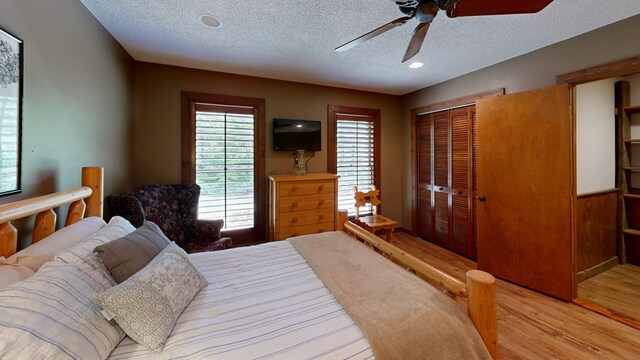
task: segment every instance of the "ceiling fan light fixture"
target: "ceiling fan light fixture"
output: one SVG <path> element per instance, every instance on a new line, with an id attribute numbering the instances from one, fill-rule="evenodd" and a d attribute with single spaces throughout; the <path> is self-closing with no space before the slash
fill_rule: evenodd
<path id="1" fill-rule="evenodd" d="M 409 65 L 409 67 L 412 69 L 416 69 L 421 68 L 424 64 L 421 62 L 414 62 Z"/>
<path id="2" fill-rule="evenodd" d="M 221 21 L 215 17 L 211 15 L 205 14 L 199 16 L 199 19 L 200 23 L 207 27 L 212 28 L 219 28 L 221 25 Z"/>

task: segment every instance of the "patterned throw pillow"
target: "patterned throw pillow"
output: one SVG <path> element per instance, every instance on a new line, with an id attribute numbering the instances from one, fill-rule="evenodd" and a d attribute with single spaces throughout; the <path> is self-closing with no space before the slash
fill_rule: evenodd
<path id="1" fill-rule="evenodd" d="M 34 276 L 13 285 L 0 289 L 0 359 L 105 359 L 124 337 L 122 330 L 108 322 L 102 315 L 98 306 L 92 300 L 96 293 L 106 290 L 104 286 L 74 265 L 54 261 L 44 264 Z"/>
<path id="2" fill-rule="evenodd" d="M 98 281 L 107 288 L 116 284 L 108 270 L 98 255 L 93 252 L 96 247 L 127 235 L 136 229 L 127 220 L 118 216 L 114 216 L 104 228 L 72 247 L 60 252 L 55 255 L 55 260 L 75 265 Z"/>
<path id="3" fill-rule="evenodd" d="M 199 291 L 207 285 L 207 281 L 189 260 L 186 253 L 173 242 L 172 242 L 145 267 L 125 281 L 95 296 L 96 302 L 104 309 L 105 316 L 113 318 L 131 339 L 145 346 L 154 352 L 161 352 L 167 339 L 173 329 L 179 316 Z"/>

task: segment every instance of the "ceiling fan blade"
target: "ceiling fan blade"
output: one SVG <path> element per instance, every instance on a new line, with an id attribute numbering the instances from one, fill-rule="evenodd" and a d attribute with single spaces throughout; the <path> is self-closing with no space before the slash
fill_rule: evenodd
<path id="1" fill-rule="evenodd" d="M 415 28 L 413 36 L 409 44 L 403 59 L 402 61 L 403 63 L 415 56 L 420 50 L 425 38 L 431 24 L 431 22 L 426 23 L 421 23 Z"/>
<path id="2" fill-rule="evenodd" d="M 405 16 L 407 17 L 402 17 L 382 26 L 363 35 L 340 46 L 335 49 L 335 51 L 344 51 L 352 48 L 368 40 L 392 29 L 405 24 L 405 23 L 413 18 L 413 16 Z"/>
<path id="3" fill-rule="evenodd" d="M 413 6 L 417 5 L 418 1 L 419 0 L 390 0 L 400 6 Z"/>
<path id="4" fill-rule="evenodd" d="M 446 10 L 449 17 L 479 16 L 486 15 L 503 15 L 510 14 L 535 13 L 540 11 L 550 4 L 554 0 L 521 0 L 517 1 L 511 0 L 452 0 L 448 5 Z"/>

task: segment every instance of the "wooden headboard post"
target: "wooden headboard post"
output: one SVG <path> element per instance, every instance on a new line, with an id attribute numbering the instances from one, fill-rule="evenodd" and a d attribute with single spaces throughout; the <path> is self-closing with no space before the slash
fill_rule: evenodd
<path id="1" fill-rule="evenodd" d="M 82 167 L 82 186 L 88 187 L 92 189 L 92 194 L 86 200 L 86 216 L 94 216 L 103 217 L 104 180 L 103 171 L 104 171 L 102 167 Z"/>
<path id="2" fill-rule="evenodd" d="M 7 257 L 14 254 L 17 250 L 18 233 L 16 228 L 10 222 L 36 214 L 32 238 L 32 244 L 37 242 L 53 233 L 56 227 L 56 214 L 53 209 L 66 204 L 70 204 L 65 226 L 72 224 L 87 216 L 97 216 L 102 217 L 103 211 L 103 167 L 88 167 L 82 169 L 82 187 L 18 201 L 0 206 L 0 256 Z M 84 199 L 88 200 L 86 205 Z"/>

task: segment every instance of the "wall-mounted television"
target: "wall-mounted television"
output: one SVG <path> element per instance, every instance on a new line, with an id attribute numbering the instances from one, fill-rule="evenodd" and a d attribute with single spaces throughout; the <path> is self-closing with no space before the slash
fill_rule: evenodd
<path id="1" fill-rule="evenodd" d="M 306 120 L 284 119 L 273 118 L 273 151 L 293 151 L 297 150 L 316 151 L 321 151 L 321 121 Z"/>

